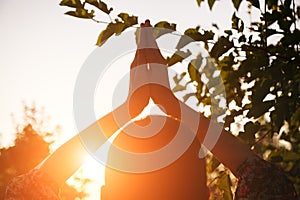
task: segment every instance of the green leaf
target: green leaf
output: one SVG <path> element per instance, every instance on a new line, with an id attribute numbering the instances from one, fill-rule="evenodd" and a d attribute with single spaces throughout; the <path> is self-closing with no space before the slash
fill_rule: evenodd
<path id="1" fill-rule="evenodd" d="M 270 156 L 269 159 L 270 161 L 274 163 L 278 162 L 282 162 L 283 160 L 282 156 L 278 155 L 272 155 L 274 156 Z"/>
<path id="2" fill-rule="evenodd" d="M 298 127 L 300 126 L 300 107 L 298 107 L 296 111 L 292 114 L 291 119 L 291 126 Z"/>
<path id="3" fill-rule="evenodd" d="M 125 27 L 124 23 L 120 22 L 115 22 L 117 23 L 109 23 L 105 30 L 102 31 L 99 36 L 96 44 L 97 46 L 101 46 L 104 42 L 114 34 L 118 35 L 122 33 L 125 29 Z"/>
<path id="4" fill-rule="evenodd" d="M 200 62 L 196 60 L 192 60 L 188 65 L 188 72 L 191 79 L 191 81 L 196 81 L 197 83 L 201 82 L 201 75 L 198 70 L 200 66 L 198 66 L 198 62 Z"/>
<path id="5" fill-rule="evenodd" d="M 259 9 L 260 9 L 260 7 L 259 0 L 249 0 L 249 2 L 251 2 L 253 6 Z"/>
<path id="6" fill-rule="evenodd" d="M 153 32 L 154 38 L 157 38 L 165 34 L 170 33 L 174 31 L 176 31 L 176 24 L 167 22 L 168 21 L 161 21 L 159 22 L 153 26 L 157 28 L 158 29 L 154 29 L 154 34 Z"/>
<path id="7" fill-rule="evenodd" d="M 276 22 L 278 19 L 279 18 L 281 17 L 281 14 L 276 10 L 271 13 L 267 12 L 266 14 L 265 12 L 265 19 L 267 22 L 268 26 L 269 26 Z"/>
<path id="8" fill-rule="evenodd" d="M 215 62 L 210 58 L 206 58 L 206 64 L 204 68 L 202 70 L 203 73 L 205 73 L 206 77 L 209 79 L 213 78 L 213 75 L 216 70 Z"/>
<path id="9" fill-rule="evenodd" d="M 86 3 L 88 3 L 94 6 L 103 12 L 107 14 L 111 14 L 109 13 L 114 9 L 110 8 L 108 10 L 107 4 L 101 1 L 99 3 L 98 0 L 86 0 Z"/>
<path id="10" fill-rule="evenodd" d="M 238 43 L 242 43 L 246 42 L 246 38 L 245 35 L 241 35 L 238 40 L 240 42 Z"/>
<path id="11" fill-rule="evenodd" d="M 213 156 L 212 157 L 208 164 L 208 172 L 210 173 L 214 171 L 221 163 Z"/>
<path id="12" fill-rule="evenodd" d="M 109 8 L 108 10 L 107 4 L 103 3 L 105 2 L 100 1 L 99 4 L 99 8 L 98 6 L 99 9 L 107 14 L 111 14 L 110 13 L 113 9 L 114 8 Z"/>
<path id="13" fill-rule="evenodd" d="M 88 19 L 92 19 L 94 16 L 94 11 L 88 12 L 88 10 L 79 8 L 77 8 L 76 11 L 69 11 L 64 14 L 72 16 L 74 17 Z"/>
<path id="14" fill-rule="evenodd" d="M 290 8 L 291 4 L 292 0 L 285 0 L 284 2 L 284 6 L 288 8 L 289 6 Z"/>
<path id="15" fill-rule="evenodd" d="M 219 28 L 217 24 L 216 23 L 212 23 L 212 26 L 216 28 L 218 31 L 219 29 Z"/>
<path id="16" fill-rule="evenodd" d="M 218 40 L 214 45 L 210 53 L 210 54 L 213 58 L 217 59 L 222 55 L 228 51 L 233 47 L 233 43 L 231 40 L 230 42 L 228 36 L 227 38 L 223 36 L 218 39 Z"/>
<path id="17" fill-rule="evenodd" d="M 183 37 L 182 35 L 176 47 L 176 49 L 180 49 L 187 45 L 188 44 L 195 41 L 200 41 L 207 42 L 208 40 L 212 40 L 214 36 L 214 33 L 211 31 L 204 31 L 204 33 L 203 34 L 198 31 L 199 29 L 199 27 L 195 27 L 197 28 L 190 28 L 185 31 Z"/>
<path id="18" fill-rule="evenodd" d="M 172 90 L 174 93 L 177 92 L 185 90 L 187 86 L 185 85 L 176 84 L 176 85 Z"/>
<path id="19" fill-rule="evenodd" d="M 238 30 L 238 32 L 243 32 L 244 28 L 244 23 L 240 18 L 236 16 L 236 14 L 235 12 L 232 16 L 232 29 Z"/>
<path id="20" fill-rule="evenodd" d="M 187 102 L 187 100 L 191 97 L 195 96 L 195 94 L 193 93 L 187 93 L 189 94 L 185 94 L 182 98 L 183 98 L 183 102 Z"/>
<path id="21" fill-rule="evenodd" d="M 274 127 L 274 128 L 278 129 L 275 131 L 279 131 L 280 129 L 283 125 L 285 120 L 287 121 L 290 117 L 290 106 L 289 102 L 294 102 L 294 100 L 290 98 L 286 97 L 283 96 L 283 97 L 276 98 L 275 110 L 271 112 L 271 120 Z M 297 111 L 295 110 L 291 111 L 293 112 Z"/>
<path id="22" fill-rule="evenodd" d="M 232 0 L 233 3 L 236 10 L 238 10 L 241 2 L 243 1 L 241 0 Z"/>
<path id="23" fill-rule="evenodd" d="M 115 34 L 117 35 L 121 34 L 124 30 L 136 24 L 137 24 L 137 17 L 135 16 L 130 16 L 126 13 L 121 13 L 117 16 L 123 20 L 123 22 L 122 22 L 117 19 L 115 20 L 116 22 L 114 23 L 112 22 L 107 25 L 106 29 L 102 31 L 98 37 L 98 39 L 96 45 L 99 46 L 103 45 L 105 41 Z"/>
<path id="24" fill-rule="evenodd" d="M 260 126 L 260 124 L 256 122 L 256 123 L 251 122 L 247 122 L 244 126 L 244 129 L 246 134 L 250 134 L 255 135 L 255 133 L 259 130 Z"/>
<path id="25" fill-rule="evenodd" d="M 269 111 L 269 109 L 275 105 L 275 101 L 273 100 L 269 100 L 271 101 L 267 101 L 255 104 L 249 111 L 247 114 L 247 117 L 251 118 L 252 117 L 257 118 Z"/>
<path id="26" fill-rule="evenodd" d="M 154 27 L 163 28 L 172 29 L 170 30 L 176 31 L 176 24 L 167 22 L 168 21 L 162 21 L 158 22 L 158 23 L 154 25 Z"/>
<path id="27" fill-rule="evenodd" d="M 99 4 L 98 0 L 86 0 L 85 2 L 94 6 L 98 8 Z"/>
<path id="28" fill-rule="evenodd" d="M 113 35 L 116 31 L 115 28 L 116 30 L 115 24 L 111 23 L 109 24 L 108 25 L 105 30 L 102 31 L 98 37 L 98 39 L 96 45 L 99 46 L 103 45 L 105 41 Z"/>
<path id="29" fill-rule="evenodd" d="M 200 8 L 201 2 L 205 1 L 203 0 L 197 0 L 197 3 Z"/>
<path id="30" fill-rule="evenodd" d="M 272 80 L 265 80 L 261 81 L 257 81 L 252 89 L 252 93 L 253 93 L 251 97 L 252 101 L 254 104 L 258 104 L 262 102 L 266 96 L 270 91 L 270 87 L 272 86 L 273 82 Z M 263 76 L 263 74 L 261 73 L 256 76 Z"/>
<path id="31" fill-rule="evenodd" d="M 245 132 L 239 132 L 239 135 L 238 136 L 242 141 L 251 146 L 253 145 L 255 140 L 255 136 L 252 134 L 248 134 Z"/>
<path id="32" fill-rule="evenodd" d="M 233 195 L 231 191 L 231 183 L 230 179 L 229 174 L 228 174 L 224 171 L 222 171 L 220 177 L 218 181 L 218 184 L 217 184 L 219 188 L 223 193 L 223 198 L 221 199 L 226 200 L 231 200 L 233 199 Z"/>
<path id="33" fill-rule="evenodd" d="M 285 161 L 296 161 L 300 160 L 300 154 L 297 153 L 292 151 L 286 151 L 288 150 L 284 151 L 283 158 Z"/>
<path id="34" fill-rule="evenodd" d="M 229 35 L 232 35 L 232 31 L 230 30 L 225 30 L 224 32 Z"/>
<path id="35" fill-rule="evenodd" d="M 294 161 L 298 161 L 300 158 L 300 154 L 299 154 L 295 152 L 284 149 L 281 148 L 281 149 L 274 150 L 273 153 L 272 151 L 268 157 L 269 160 L 273 162 L 279 162 L 286 161 L 284 162 Z"/>
<path id="36" fill-rule="evenodd" d="M 129 16 L 129 14 L 125 13 L 121 13 L 117 16 L 120 17 L 123 21 L 124 23 L 126 28 L 127 28 L 134 25 L 138 23 L 137 18 L 138 20 L 137 16 Z"/>
<path id="37" fill-rule="evenodd" d="M 166 59 L 169 67 L 170 66 L 171 66 L 179 62 L 183 62 L 181 61 L 188 57 L 192 54 L 190 50 L 187 50 L 186 52 L 178 50 L 170 57 L 166 57 L 168 58 Z"/>
<path id="38" fill-rule="evenodd" d="M 59 5 L 61 6 L 65 6 L 75 8 L 83 8 L 83 6 L 80 0 L 62 0 Z"/>
<path id="39" fill-rule="evenodd" d="M 186 72 L 184 72 L 179 75 L 175 75 L 173 78 L 173 79 L 175 83 L 175 84 L 179 84 L 179 82 L 183 79 L 186 74 Z"/>
<path id="40" fill-rule="evenodd" d="M 231 18 L 232 22 L 232 29 L 236 29 L 237 30 L 238 29 L 238 25 L 239 19 L 236 15 L 235 12 L 232 16 L 232 20 Z"/>
<path id="41" fill-rule="evenodd" d="M 210 9 L 211 10 L 215 2 L 215 0 L 208 0 L 208 4 Z"/>

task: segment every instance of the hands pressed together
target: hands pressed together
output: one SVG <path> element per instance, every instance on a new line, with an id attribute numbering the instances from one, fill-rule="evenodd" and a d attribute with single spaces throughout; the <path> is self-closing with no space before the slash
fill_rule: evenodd
<path id="1" fill-rule="evenodd" d="M 131 65 L 130 78 L 130 86 L 129 93 L 126 103 L 131 118 L 136 117 L 148 104 L 150 98 L 169 116 L 185 124 L 190 130 L 194 132 L 200 143 L 206 146 L 206 142 L 210 142 L 209 140 L 205 141 L 207 135 L 212 135 L 210 139 L 214 137 L 214 131 L 221 131 L 213 147 L 208 146 L 212 153 L 235 174 L 238 167 L 247 157 L 251 157 L 255 154 L 250 150 L 248 146 L 244 144 L 231 134 L 223 129 L 223 127 L 214 123 L 212 124 L 210 120 L 204 116 L 177 99 L 174 95 L 170 87 L 168 75 L 167 64 L 161 53 L 153 36 L 153 29 L 148 19 L 146 22 L 141 24 L 138 46 L 135 57 Z"/>
<path id="2" fill-rule="evenodd" d="M 158 47 L 153 34 L 153 29 L 151 25 L 149 20 L 147 20 L 141 24 L 138 46 L 136 52 L 134 59 L 131 65 L 130 72 L 130 81 L 129 94 L 126 103 L 128 104 L 128 108 L 131 118 L 133 118 L 139 114 L 148 104 L 150 98 L 163 110 L 169 115 L 176 117 L 180 114 L 179 103 L 177 99 L 172 92 L 170 87 L 168 75 L 167 64 Z"/>

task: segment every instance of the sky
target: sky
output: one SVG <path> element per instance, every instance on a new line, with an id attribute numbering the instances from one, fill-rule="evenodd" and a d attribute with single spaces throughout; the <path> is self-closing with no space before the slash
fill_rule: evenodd
<path id="1" fill-rule="evenodd" d="M 78 19 L 64 15 L 68 8 L 59 6 L 60 1 L 30 0 L 23 1 L 17 0 L 0 0 L 0 96 L 0 129 L 2 145 L 10 145 L 14 130 L 11 117 L 11 112 L 18 116 L 22 111 L 22 102 L 35 102 L 38 106 L 45 107 L 45 113 L 51 117 L 50 124 L 61 124 L 63 135 L 61 143 L 78 132 L 73 115 L 73 92 L 77 76 L 83 64 L 89 55 L 97 48 L 95 44 L 100 31 L 105 28 L 105 24 L 98 24 L 90 20 Z M 206 28 L 210 28 L 212 23 L 216 23 L 223 29 L 230 29 L 233 9 L 231 1 L 227 0 L 217 1 L 211 13 L 205 3 L 199 8 L 195 0 L 178 1 L 166 0 L 154 0 L 148 1 L 128 0 L 124 1 L 110 0 L 105 2 L 114 9 L 112 19 L 120 12 L 125 12 L 138 16 L 140 22 L 149 18 L 153 24 L 165 20 L 177 24 L 177 29 L 182 32 L 187 28 L 199 26 Z M 108 104 L 96 110 L 96 115 L 100 117 L 109 111 L 108 108 L 111 93 L 105 93 L 108 100 Z M 108 22 L 109 18 L 103 14 L 98 14 L 97 19 Z M 245 11 L 247 4 L 243 3 L 240 9 Z M 123 73 L 129 72 L 129 66 L 125 66 Z"/>
<path id="2" fill-rule="evenodd" d="M 39 106 L 45 107 L 46 113 L 50 115 L 53 123 L 60 124 L 68 134 L 74 134 L 74 129 L 72 113 L 73 90 L 77 75 L 82 65 L 91 52 L 97 48 L 95 44 L 100 31 L 104 29 L 106 25 L 94 23 L 90 20 L 78 19 L 62 14 L 70 9 L 59 6 L 59 1 L 29 0 L 25 1 L 9 0 L 0 0 L 0 25 L 1 29 L 0 38 L 0 88 L 1 94 L 0 133 L 7 133 L 12 132 L 11 113 L 18 114 L 22 109 L 22 100 L 29 103 L 33 101 Z M 120 1 L 115 0 L 106 2 L 114 8 L 112 18 L 121 11 L 138 16 L 140 22 L 148 18 L 154 23 L 165 20 L 177 24 L 177 29 L 182 32 L 187 28 L 199 25 L 204 28 L 210 27 L 212 23 L 216 23 L 222 28 L 230 28 L 230 19 L 233 11 L 232 4 L 229 0 L 224 0 L 215 4 L 211 13 L 205 4 L 198 8 L 196 1 L 179 1 L 175 3 L 169 0 L 163 1 L 156 0 L 139 2 L 135 0 Z M 101 13 L 96 17 L 103 21 L 110 21 L 106 15 Z M 241 10 L 248 5 L 246 3 L 241 5 Z"/>

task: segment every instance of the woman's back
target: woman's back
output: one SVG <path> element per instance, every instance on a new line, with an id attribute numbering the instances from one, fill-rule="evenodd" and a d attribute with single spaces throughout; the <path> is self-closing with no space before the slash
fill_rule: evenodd
<path id="1" fill-rule="evenodd" d="M 194 134 L 186 127 L 179 122 L 171 118 L 163 116 L 151 116 L 151 125 L 147 126 L 147 118 L 136 123 L 145 128 L 136 128 L 134 124 L 128 125 L 117 137 L 112 144 L 117 148 L 111 148 L 108 155 L 108 165 L 115 163 L 119 163 L 119 169 L 107 167 L 105 177 L 105 186 L 103 186 L 101 192 L 102 200 L 129 199 L 147 199 L 151 200 L 158 199 L 204 199 L 208 199 L 208 190 L 206 186 L 206 180 L 205 159 L 199 159 L 198 154 L 201 146 Z M 125 152 L 137 153 L 143 157 L 140 159 L 133 159 L 118 153 Z M 174 151 L 166 148 L 173 145 L 178 146 L 177 150 Z M 153 153 L 155 160 L 147 159 L 147 155 Z M 161 123 L 163 126 L 160 130 L 155 132 L 155 128 L 160 127 Z M 185 139 L 174 137 L 183 134 Z M 136 171 L 132 170 L 125 169 L 136 169 Z M 188 138 L 192 139 L 189 142 Z"/>

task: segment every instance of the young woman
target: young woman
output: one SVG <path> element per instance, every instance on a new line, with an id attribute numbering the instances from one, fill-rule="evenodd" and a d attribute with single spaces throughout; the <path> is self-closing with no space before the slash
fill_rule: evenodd
<path id="1" fill-rule="evenodd" d="M 185 199 L 208 199 L 209 195 L 206 183 L 205 161 L 197 156 L 206 134 L 214 134 L 209 132 L 210 121 L 177 99 L 173 94 L 169 86 L 166 62 L 161 54 L 153 37 L 149 20 L 141 24 L 140 39 L 134 60 L 131 66 L 130 87 L 127 101 L 110 113 L 100 119 L 83 131 L 64 144 L 48 158 L 44 162 L 40 167 L 12 180 L 7 189 L 6 200 L 25 199 L 37 199 L 52 200 L 59 199 L 58 194 L 59 187 L 81 166 L 85 157 L 88 153 L 82 144 L 81 139 L 89 140 L 89 151 L 96 151 L 109 137 L 141 112 L 148 103 L 150 98 L 163 109 L 167 116 L 150 116 L 139 121 L 132 122 L 122 130 L 112 145 L 119 147 L 110 149 L 108 163 L 113 165 L 122 160 L 119 168 L 106 168 L 106 183 L 102 190 L 102 199 L 106 200 L 125 199 L 174 199 L 178 200 Z M 258 157 L 244 144 L 231 134 L 215 124 L 216 129 L 222 130 L 220 136 L 211 151 L 224 165 L 228 167 L 238 179 L 238 184 L 235 199 L 265 200 L 269 199 L 292 200 L 297 198 L 292 185 L 280 169 Z M 171 142 L 177 135 L 183 133 L 192 140 L 183 153 L 178 155 L 174 161 L 161 166 L 157 168 L 157 160 L 150 161 L 131 160 L 128 166 L 127 160 L 118 154 L 120 148 L 125 152 L 144 153 L 155 152 Z M 158 125 L 163 125 L 161 129 L 150 137 L 145 137 L 153 132 Z M 164 158 L 168 158 L 174 156 L 171 151 Z M 127 170 L 131 167 L 138 170 Z M 153 166 L 157 170 L 149 170 Z M 163 158 L 159 164 L 164 162 Z"/>

